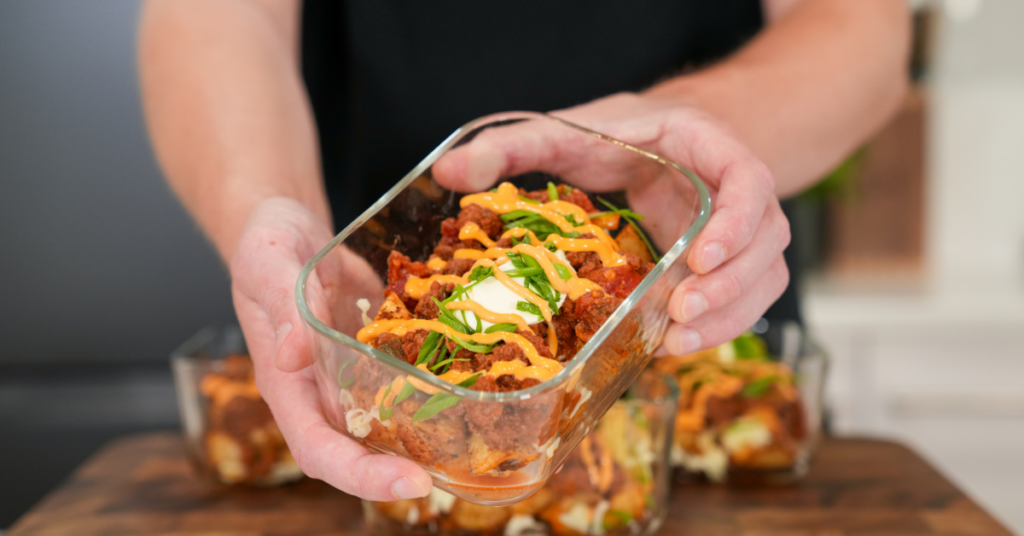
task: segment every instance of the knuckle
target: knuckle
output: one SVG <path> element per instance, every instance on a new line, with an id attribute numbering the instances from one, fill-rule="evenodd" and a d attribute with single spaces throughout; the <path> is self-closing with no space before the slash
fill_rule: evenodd
<path id="1" fill-rule="evenodd" d="M 750 165 L 752 172 L 752 177 L 756 182 L 758 184 L 768 192 L 771 193 L 775 191 L 775 180 L 773 174 L 770 169 L 765 163 L 758 159 L 752 158 Z"/>
<path id="2" fill-rule="evenodd" d="M 287 314 L 292 306 L 291 298 L 292 293 L 290 288 L 275 285 L 267 288 L 263 291 L 261 298 L 261 305 L 275 324 L 279 323 Z"/>
<path id="3" fill-rule="evenodd" d="M 724 273 L 716 290 L 719 295 L 718 306 L 733 302 L 745 293 L 746 288 L 743 280 L 738 273 Z"/>

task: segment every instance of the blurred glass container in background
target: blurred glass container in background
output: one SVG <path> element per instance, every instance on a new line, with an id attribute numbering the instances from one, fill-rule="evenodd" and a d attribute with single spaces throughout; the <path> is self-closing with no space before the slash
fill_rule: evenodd
<path id="1" fill-rule="evenodd" d="M 257 486 L 272 486 L 296 480 L 304 476 L 290 453 L 267 405 L 261 398 L 254 381 L 254 371 L 240 329 L 236 326 L 225 328 L 206 328 L 186 342 L 172 354 L 172 365 L 187 452 L 199 471 L 228 484 L 247 484 Z"/>
<path id="2" fill-rule="evenodd" d="M 702 182 L 692 172 L 659 156 L 543 114 L 517 112 L 473 121 L 454 133 L 379 201 L 345 229 L 306 264 L 297 282 L 296 301 L 309 332 L 314 349 L 316 378 L 324 411 L 333 427 L 375 451 L 394 454 L 416 461 L 432 475 L 436 487 L 468 500 L 494 506 L 516 503 L 539 489 L 568 454 L 645 368 L 668 326 L 667 301 L 671 290 L 690 273 L 685 260 L 690 246 L 710 216 L 710 197 Z M 574 183 L 586 178 L 622 183 L 621 174 L 656 185 L 677 214 L 681 237 L 557 376 L 537 386 L 510 392 L 483 392 L 451 384 L 392 355 L 357 340 L 357 333 L 369 320 L 362 311 L 380 311 L 389 274 L 388 256 L 395 250 L 416 261 L 426 262 L 440 238 L 441 221 L 459 214 L 461 194 L 444 189 L 432 179 L 434 163 L 452 151 L 472 155 L 494 154 L 496 140 L 529 140 L 547 154 L 559 154 L 557 144 L 568 144 L 577 158 L 531 164 L 530 172 L 501 180 L 532 190 L 543 188 L 547 181 Z"/>
<path id="3" fill-rule="evenodd" d="M 613 404 L 596 427 L 565 460 L 563 465 L 536 494 L 521 502 L 507 506 L 480 506 L 455 497 L 436 487 L 427 498 L 381 503 L 363 501 L 368 533 L 378 535 L 404 535 L 409 534 L 470 536 L 587 535 L 648 534 L 658 530 L 665 517 L 670 485 L 671 468 L 669 459 L 678 391 L 672 376 L 649 370 L 644 372 L 623 398 Z"/>
<path id="4" fill-rule="evenodd" d="M 823 391 L 827 362 L 826 354 L 797 324 L 790 322 L 767 323 L 763 318 L 754 329 L 762 334 L 749 332 L 728 343 L 690 355 L 667 357 L 654 362 L 655 369 L 675 376 L 681 393 L 678 413 L 676 417 L 672 459 L 684 480 L 695 477 L 717 482 L 756 484 L 781 484 L 793 482 L 806 474 L 821 431 L 823 408 Z"/>

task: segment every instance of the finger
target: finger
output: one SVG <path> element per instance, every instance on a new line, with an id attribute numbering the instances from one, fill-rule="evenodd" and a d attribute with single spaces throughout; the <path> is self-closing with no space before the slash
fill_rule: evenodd
<path id="1" fill-rule="evenodd" d="M 231 263 L 233 298 L 246 339 L 252 350 L 274 349 L 275 362 L 284 371 L 295 371 L 312 364 L 312 355 L 305 335 L 301 329 L 301 319 L 294 301 L 294 285 L 305 259 L 300 257 L 312 256 L 317 248 L 310 241 L 326 242 L 330 235 L 308 210 L 292 200 L 270 200 L 254 210 Z"/>
<path id="2" fill-rule="evenodd" d="M 757 282 L 782 253 L 791 240 L 788 222 L 777 203 L 770 203 L 749 246 L 727 262 L 708 274 L 703 275 L 697 274 L 690 276 L 675 289 L 670 299 L 668 307 L 670 317 L 677 322 L 683 323 L 692 321 L 709 311 L 714 311 L 724 307 L 738 299 Z"/>
<path id="3" fill-rule="evenodd" d="M 690 168 L 708 184 L 714 195 L 712 217 L 696 240 L 688 258 L 688 263 L 695 273 L 706 274 L 736 255 L 746 247 L 755 233 L 765 208 L 774 198 L 774 180 L 768 168 L 737 140 L 728 128 L 707 116 L 685 109 L 670 115 L 663 138 L 659 143 L 659 150 L 669 157 Z"/>
<path id="4" fill-rule="evenodd" d="M 365 448 L 331 428 L 321 411 L 317 385 L 310 369 L 296 373 L 285 373 L 273 367 L 266 366 L 258 370 L 259 390 L 267 401 L 297 463 L 308 476 L 322 480 L 343 491 L 368 500 L 383 501 L 421 497 L 428 494 L 432 486 L 430 476 L 413 462 L 401 457 L 371 453 Z"/>
<path id="5" fill-rule="evenodd" d="M 443 186 L 458 191 L 478 191 L 486 189 L 502 178 L 534 171 L 540 171 L 556 175 L 566 182 L 597 192 L 623 189 L 652 179 L 661 168 L 655 161 L 632 152 L 554 119 L 537 118 L 513 124 L 483 130 L 470 142 L 443 155 L 432 167 L 433 176 Z"/>
<path id="6" fill-rule="evenodd" d="M 551 120 L 533 119 L 508 125 L 488 128 L 480 132 L 469 142 L 446 153 L 433 164 L 432 170 L 434 178 L 442 185 L 453 190 L 466 192 L 484 190 L 503 177 L 536 170 L 555 171 L 548 169 L 557 159 L 558 148 L 568 140 L 567 134 L 573 133 Z"/>
<path id="7" fill-rule="evenodd" d="M 742 159 L 730 164 L 721 176 L 720 187 L 710 220 L 695 242 L 688 259 L 689 264 L 696 273 L 705 274 L 713 270 L 740 252 L 750 243 L 766 208 L 771 203 L 777 203 L 773 194 L 773 181 L 766 167 L 752 159 Z"/>
<path id="8" fill-rule="evenodd" d="M 712 312 L 686 324 L 673 323 L 666 333 L 662 348 L 656 354 L 661 355 L 686 355 L 705 348 L 713 347 L 733 339 L 751 327 L 768 307 L 772 303 L 782 294 L 789 280 L 788 271 L 783 258 L 779 256 L 759 280 L 739 299 L 718 310 Z"/>

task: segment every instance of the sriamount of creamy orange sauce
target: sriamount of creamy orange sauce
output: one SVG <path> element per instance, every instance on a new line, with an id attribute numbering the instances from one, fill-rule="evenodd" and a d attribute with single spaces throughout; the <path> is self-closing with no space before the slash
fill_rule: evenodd
<path id="1" fill-rule="evenodd" d="M 430 296 L 435 283 L 455 288 L 453 295 L 441 300 L 437 319 L 389 317 L 372 322 L 357 333 L 358 340 L 370 344 L 383 334 L 389 333 L 399 337 L 418 330 L 439 334 L 434 339 L 461 345 L 474 352 L 500 345 L 518 345 L 526 359 L 493 360 L 486 369 L 471 371 L 448 364 L 438 368 L 434 361 L 414 363 L 419 369 L 437 374 L 443 380 L 456 384 L 478 373 L 494 378 L 510 375 L 520 380 L 531 379 L 545 382 L 564 368 L 558 360 L 542 356 L 535 345 L 542 340 L 548 355 L 558 356 L 558 340 L 552 320 L 567 299 L 577 300 L 589 292 L 603 293 L 602 287 L 593 281 L 579 276 L 566 257 L 566 252 L 593 252 L 604 268 L 624 267 L 628 263 L 615 239 L 601 226 L 596 225 L 583 207 L 562 199 L 540 202 L 527 198 L 511 183 L 502 183 L 494 191 L 467 195 L 459 202 L 462 208 L 476 205 L 498 216 L 524 217 L 540 224 L 548 235 L 542 241 L 530 226 L 506 225 L 496 241 L 475 221 L 468 221 L 458 228 L 458 240 L 478 243 L 480 249 L 461 246 L 444 258 L 434 256 L 423 265 L 430 274 L 410 275 L 400 289 L 407 300 L 418 301 Z M 533 334 L 530 327 L 545 322 L 549 325 L 545 336 L 526 338 L 523 333 Z M 435 389 L 409 376 L 409 382 L 419 390 L 432 394 Z M 449 273 L 445 269 L 453 261 L 469 268 L 462 273 Z M 435 355 L 453 358 L 459 347 L 449 352 L 438 350 Z M 510 243 L 513 247 L 498 247 L 499 243 Z"/>

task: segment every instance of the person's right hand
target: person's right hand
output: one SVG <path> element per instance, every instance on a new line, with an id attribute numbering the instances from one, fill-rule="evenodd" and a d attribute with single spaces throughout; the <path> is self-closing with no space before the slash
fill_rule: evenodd
<path id="1" fill-rule="evenodd" d="M 312 349 L 294 300 L 294 287 L 303 264 L 332 238 L 329 226 L 296 200 L 273 197 L 258 204 L 251 213 L 231 262 L 232 292 L 236 312 L 255 366 L 256 382 L 297 462 L 306 475 L 322 480 L 343 491 L 368 500 L 385 501 L 426 496 L 432 487 L 430 476 L 412 461 L 396 456 L 375 454 L 331 428 L 323 413 L 312 369 Z M 314 272 L 307 284 L 310 299 L 324 298 L 323 286 Z M 326 304 L 313 304 L 317 313 L 330 311 Z"/>

